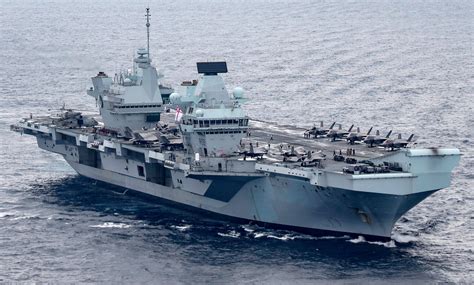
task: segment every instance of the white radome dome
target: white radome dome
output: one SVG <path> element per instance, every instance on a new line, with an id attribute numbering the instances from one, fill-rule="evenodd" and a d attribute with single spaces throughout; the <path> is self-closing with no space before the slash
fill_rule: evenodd
<path id="1" fill-rule="evenodd" d="M 197 109 L 195 113 L 197 117 L 202 117 L 204 114 L 203 110 L 201 109 Z"/>
<path id="2" fill-rule="evenodd" d="M 179 104 L 181 100 L 181 95 L 178 93 L 172 93 L 169 98 L 171 104 Z"/>
<path id="3" fill-rule="evenodd" d="M 244 93 L 244 89 L 241 87 L 235 87 L 233 91 L 233 96 L 235 99 L 239 99 L 243 98 Z"/>

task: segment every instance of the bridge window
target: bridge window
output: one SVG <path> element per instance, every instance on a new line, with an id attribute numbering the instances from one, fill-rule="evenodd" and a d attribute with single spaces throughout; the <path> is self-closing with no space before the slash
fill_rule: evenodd
<path id="1" fill-rule="evenodd" d="M 204 127 L 209 127 L 210 123 L 209 125 L 209 120 L 205 120 L 204 123 Z"/>

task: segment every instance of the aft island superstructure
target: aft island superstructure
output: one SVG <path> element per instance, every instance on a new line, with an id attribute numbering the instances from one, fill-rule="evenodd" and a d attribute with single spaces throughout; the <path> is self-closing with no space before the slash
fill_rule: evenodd
<path id="1" fill-rule="evenodd" d="M 60 154 L 81 175 L 223 216 L 249 222 L 310 232 L 329 232 L 389 238 L 395 222 L 405 213 L 425 198 L 450 184 L 452 170 L 458 164 L 460 150 L 447 148 L 411 148 L 413 136 L 409 139 L 390 139 L 390 135 L 364 133 L 352 127 L 348 130 L 319 127 L 310 129 L 284 128 L 274 124 L 249 119 L 241 105 L 246 101 L 242 87 L 236 87 L 229 93 L 221 75 L 228 71 L 226 62 L 197 62 L 199 79 L 183 82 L 175 91 L 160 84 L 160 77 L 152 63 L 148 49 L 138 50 L 132 71 L 120 73 L 111 78 L 102 72 L 92 78 L 93 86 L 86 92 L 98 101 L 100 115 L 86 115 L 66 108 L 51 116 L 31 116 L 12 126 L 13 130 L 35 136 L 41 149 Z"/>

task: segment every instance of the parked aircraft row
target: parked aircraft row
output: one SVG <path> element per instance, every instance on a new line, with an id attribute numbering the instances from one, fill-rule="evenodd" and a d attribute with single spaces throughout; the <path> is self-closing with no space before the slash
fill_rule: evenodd
<path id="1" fill-rule="evenodd" d="M 410 143 L 414 142 L 414 134 L 411 134 L 408 139 L 403 139 L 400 133 L 396 139 L 391 139 L 392 129 L 383 137 L 377 129 L 375 136 L 371 134 L 373 127 L 372 127 L 365 133 L 361 132 L 359 128 L 353 132 L 354 126 L 352 124 L 348 130 L 343 130 L 341 124 L 339 124 L 339 128 L 335 130 L 336 121 L 328 128 L 324 128 L 323 122 L 321 122 L 319 127 L 314 126 L 310 129 L 306 130 L 304 134 L 304 138 L 318 138 L 323 137 L 332 139 L 330 141 L 346 140 L 349 144 L 364 143 L 370 147 L 379 146 L 393 150 L 397 148 L 402 148 L 407 147 Z"/>

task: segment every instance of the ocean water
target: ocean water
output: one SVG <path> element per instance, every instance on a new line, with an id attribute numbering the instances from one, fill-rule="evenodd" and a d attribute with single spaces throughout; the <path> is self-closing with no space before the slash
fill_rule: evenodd
<path id="1" fill-rule="evenodd" d="M 474 283 L 474 150 L 474 75 L 473 60 L 474 2 L 469 0 L 333 1 L 233 1 L 229 0 L 167 1 L 31 1 L 0 0 L 0 282 L 115 283 L 191 284 L 198 283 L 238 283 L 297 284 L 320 283 L 368 284 L 389 283 L 403 284 L 447 282 Z M 279 231 L 215 220 L 207 216 L 174 208 L 147 198 L 133 196 L 122 189 L 80 177 L 58 156 L 39 150 L 33 138 L 10 132 L 9 125 L 30 114 L 45 113 L 64 104 L 82 110 L 94 110 L 95 102 L 85 94 L 90 78 L 100 70 L 111 74 L 130 65 L 135 48 L 145 46 L 144 11 L 147 4 L 152 8 L 151 51 L 154 62 L 165 75 L 165 81 L 173 85 L 196 77 L 195 61 L 226 60 L 230 69 L 224 77 L 230 88 L 242 86 L 251 100 L 245 107 L 251 117 L 287 125 L 308 126 L 323 120 L 376 128 L 417 135 L 419 145 L 459 147 L 463 154 L 460 165 L 454 170 L 452 186 L 433 195 L 406 214 L 397 224 L 391 242 L 381 243 L 346 237 L 314 237 L 288 231 Z"/>

